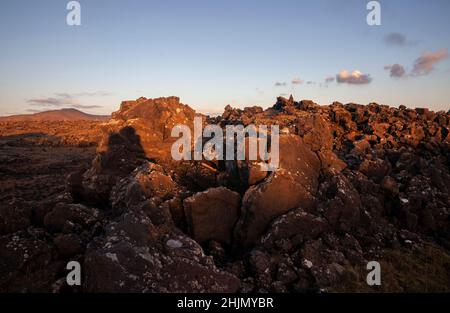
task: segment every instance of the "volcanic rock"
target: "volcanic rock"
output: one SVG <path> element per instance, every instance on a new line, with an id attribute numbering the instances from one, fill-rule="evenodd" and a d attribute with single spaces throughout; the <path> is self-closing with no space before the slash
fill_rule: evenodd
<path id="1" fill-rule="evenodd" d="M 226 160 L 173 162 L 170 155 L 172 126 L 180 123 L 192 127 L 195 111 L 179 102 L 177 97 L 125 101 L 109 122 L 78 121 L 30 122 L 0 122 L 0 172 L 2 176 L 0 204 L 0 291 L 9 292 L 78 292 L 299 292 L 448 291 L 450 234 L 449 112 L 434 112 L 424 109 L 395 108 L 374 103 L 368 105 L 334 103 L 330 105 L 318 105 L 311 101 L 279 98 L 274 106 L 265 110 L 260 107 L 240 108 L 226 107 L 222 117 L 206 118 L 205 122 L 223 127 L 230 125 L 278 125 L 280 130 L 280 168 L 270 172 L 262 171 L 263 160 Z M 83 267 L 83 286 L 76 289 L 65 284 L 66 266 L 68 259 L 80 261 Z M 379 260 L 383 267 L 383 285 L 374 289 L 365 284 L 367 260 Z M 90 147 L 99 143 L 97 153 Z"/>
<path id="2" fill-rule="evenodd" d="M 5 292 L 51 292 L 51 286 L 47 283 L 53 282 L 60 271 L 60 264 L 53 260 L 54 249 L 43 240 L 29 235 L 25 233 L 18 232 L 13 235 L 8 235 L 0 237 L 0 291 Z"/>
<path id="3" fill-rule="evenodd" d="M 239 280 L 234 276 L 216 268 L 211 258 L 205 256 L 201 247 L 194 241 L 186 236 L 176 232 L 160 230 L 156 228 L 145 214 L 137 212 L 129 212 L 107 225 L 105 235 L 97 239 L 88 246 L 85 259 L 86 277 L 86 291 L 95 292 L 236 292 L 240 285 Z"/>
<path id="4" fill-rule="evenodd" d="M 256 243 L 258 239 L 272 220 L 290 210 L 300 206 L 306 209 L 313 207 L 315 203 L 314 195 L 317 189 L 320 167 L 320 163 L 316 155 L 305 145 L 300 137 L 293 135 L 289 135 L 280 137 L 280 168 L 261 183 L 248 189 L 243 198 L 241 211 L 242 215 L 235 229 L 236 243 L 245 246 Z"/>
<path id="5" fill-rule="evenodd" d="M 151 99 L 141 98 L 134 101 L 124 101 L 118 111 L 113 113 L 110 121 L 101 125 L 103 135 L 98 147 L 98 153 L 93 165 L 83 176 L 84 199 L 96 203 L 104 203 L 108 201 L 110 191 L 116 182 L 132 171 L 146 160 L 151 160 L 163 163 L 171 163 L 171 147 L 177 138 L 171 137 L 172 128 L 177 124 L 187 125 L 192 128 L 195 111 L 188 106 L 180 103 L 177 97 Z"/>
<path id="6" fill-rule="evenodd" d="M 205 192 L 197 193 L 191 197 L 184 200 L 184 208 L 189 230 L 195 240 L 200 243 L 204 243 L 210 240 L 214 240 L 223 243 L 230 244 L 232 237 L 232 230 L 238 218 L 241 201 L 239 194 L 223 187 L 209 189 Z"/>
<path id="7" fill-rule="evenodd" d="M 32 212 L 25 204 L 20 202 L 16 200 L 6 206 L 0 206 L 0 235 L 12 233 L 25 229 L 31 224 L 31 216 Z"/>

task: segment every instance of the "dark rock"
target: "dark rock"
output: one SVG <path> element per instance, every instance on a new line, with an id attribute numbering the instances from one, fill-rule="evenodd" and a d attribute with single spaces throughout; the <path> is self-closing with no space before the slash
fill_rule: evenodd
<path id="1" fill-rule="evenodd" d="M 56 248 L 57 246 L 58 251 L 62 256 L 67 257 L 73 256 L 83 251 L 83 248 L 81 240 L 77 235 L 73 234 L 62 234 L 55 237 L 54 241 Z"/>
<path id="2" fill-rule="evenodd" d="M 254 186 L 247 190 L 242 201 L 241 217 L 235 228 L 236 244 L 245 246 L 253 244 L 256 242 L 271 221 L 275 218 L 291 210 L 300 206 L 305 209 L 312 208 L 315 204 L 314 195 L 317 189 L 320 164 L 317 157 L 302 141 L 300 137 L 294 135 L 280 136 L 280 168 L 259 185 Z"/>
<path id="3" fill-rule="evenodd" d="M 308 240 L 316 238 L 324 232 L 327 228 L 327 223 L 323 218 L 317 217 L 300 209 L 299 208 L 277 218 L 272 224 L 266 235 L 263 237 L 262 242 L 265 246 L 274 246 L 276 241 L 283 239 L 289 239 L 293 245 L 297 246 Z"/>
<path id="4" fill-rule="evenodd" d="M 26 229 L 31 223 L 31 210 L 25 203 L 15 200 L 4 206 L 0 206 L 0 235 L 2 235 L 16 232 L 17 231 Z"/>
<path id="5" fill-rule="evenodd" d="M 85 259 L 85 266 L 86 276 L 85 287 L 88 292 L 209 292 L 236 292 L 240 286 L 239 280 L 234 276 L 216 268 L 212 260 L 204 255 L 203 251 L 197 243 L 184 235 L 169 230 L 157 229 L 143 213 L 135 212 L 128 212 L 107 226 L 105 235 L 97 239 L 88 246 Z"/>
<path id="6" fill-rule="evenodd" d="M 232 237 L 232 230 L 238 218 L 240 204 L 241 200 L 239 194 L 223 187 L 209 189 L 205 192 L 197 193 L 193 196 L 184 200 L 184 208 L 189 230 L 195 240 L 201 243 L 204 243 L 210 240 L 215 240 L 224 243 L 230 244 Z"/>
<path id="7" fill-rule="evenodd" d="M 0 237 L 0 292 L 51 292 L 51 283 L 55 281 L 57 275 L 61 272 L 59 263 L 53 261 L 54 252 L 51 246 L 44 241 L 36 238 L 30 237 L 24 234 L 16 233 L 17 234 Z"/>
<path id="8" fill-rule="evenodd" d="M 89 228 L 93 228 L 96 224 L 100 222 L 101 214 L 98 209 L 92 209 L 80 204 L 68 204 L 60 203 L 50 212 L 45 216 L 44 225 L 49 232 L 64 232 L 62 233 L 80 232 Z"/>

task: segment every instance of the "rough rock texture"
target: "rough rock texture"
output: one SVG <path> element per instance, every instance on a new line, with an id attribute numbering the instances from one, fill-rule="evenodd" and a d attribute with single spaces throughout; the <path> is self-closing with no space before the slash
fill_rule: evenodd
<path id="1" fill-rule="evenodd" d="M 195 111 L 188 106 L 180 103 L 177 97 L 152 99 L 140 98 L 135 101 L 123 101 L 119 111 L 113 113 L 111 118 L 108 122 L 101 125 L 102 137 L 97 149 L 97 155 L 93 162 L 91 169 L 75 180 L 82 183 L 77 185 L 79 192 L 78 197 L 96 203 L 104 203 L 117 180 L 123 178 L 145 160 L 150 160 L 162 163 L 172 163 L 171 147 L 177 138 L 171 137 L 172 128 L 179 124 L 187 125 L 192 128 Z"/>
<path id="2" fill-rule="evenodd" d="M 191 197 L 184 200 L 185 213 L 189 231 L 197 242 L 204 243 L 213 240 L 223 243 L 230 244 L 232 239 L 232 232 L 239 216 L 241 200 L 240 195 L 223 187 L 219 187 L 209 189 L 203 192 L 197 193 Z"/>
<path id="3" fill-rule="evenodd" d="M 179 124 L 192 126 L 193 120 L 195 116 L 195 111 L 188 106 L 180 103 L 178 97 L 152 99 L 140 98 L 135 101 L 124 101 L 121 105 L 120 110 L 113 113 L 111 118 L 108 123 L 102 125 L 102 130 L 105 138 L 100 142 L 98 150 L 101 153 L 109 150 L 111 139 L 110 134 L 115 133 L 125 128 L 133 129 L 134 131 L 124 135 L 125 139 L 129 139 L 134 142 L 135 136 L 139 138 L 138 144 L 145 154 L 146 158 L 162 161 L 170 159 L 171 144 L 177 139 L 170 136 L 172 129 L 175 125 Z"/>
<path id="4" fill-rule="evenodd" d="M 106 226 L 105 234 L 91 242 L 85 256 L 86 279 L 85 286 L 87 292 L 235 292 L 239 290 L 240 282 L 235 276 L 217 269 L 211 257 L 205 256 L 201 247 L 194 241 L 179 231 L 155 227 L 145 213 L 141 211 L 131 211 L 123 215 Z"/>
<path id="5" fill-rule="evenodd" d="M 274 106 L 265 110 L 260 107 L 238 109 L 227 106 L 221 116 L 205 120 L 208 124 L 227 125 L 278 125 L 280 130 L 280 168 L 273 172 L 261 171 L 262 160 L 196 161 L 172 162 L 169 149 L 176 138 L 170 138 L 172 126 L 181 122 L 191 127 L 196 112 L 174 97 L 125 101 L 109 122 L 94 125 L 103 132 L 86 141 L 99 142 L 97 153 L 83 147 L 88 131 L 68 136 L 67 131 L 73 124 L 58 124 L 64 140 L 49 141 L 52 137 L 28 134 L 24 125 L 14 125 L 23 130 L 14 136 L 11 124 L 2 124 L 0 143 L 0 171 L 2 175 L 0 204 L 0 291 L 73 292 L 291 292 L 373 291 L 414 292 L 449 291 L 450 271 L 450 156 L 449 113 L 402 107 L 396 108 L 372 103 L 368 105 L 334 103 L 323 107 L 309 100 L 297 101 L 280 97 Z M 65 285 L 66 265 L 69 260 L 80 261 L 84 273 L 82 286 L 74 289 Z M 378 260 L 382 266 L 382 287 L 368 287 L 365 281 L 367 261 Z M 26 155 L 31 148 L 39 157 Z M 67 177 L 66 184 L 58 177 Z"/>
<path id="6" fill-rule="evenodd" d="M 315 205 L 315 200 L 314 196 L 316 192 L 320 167 L 320 163 L 316 154 L 305 145 L 301 137 L 294 135 L 280 136 L 279 148 L 280 160 L 279 169 L 270 176 L 263 182 L 248 189 L 243 198 L 242 213 L 241 217 L 235 231 L 235 235 L 237 244 L 246 246 L 255 243 L 262 234 L 268 225 L 274 218 L 300 206 L 308 210 Z"/>

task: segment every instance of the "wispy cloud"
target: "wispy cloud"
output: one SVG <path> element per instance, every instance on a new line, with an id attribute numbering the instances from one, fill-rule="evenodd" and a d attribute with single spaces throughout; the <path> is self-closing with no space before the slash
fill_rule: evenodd
<path id="1" fill-rule="evenodd" d="M 441 49 L 435 52 L 424 52 L 420 57 L 415 60 L 414 66 L 412 70 L 412 75 L 414 76 L 427 75 L 433 71 L 436 64 L 445 59 L 449 56 L 448 49 Z"/>
<path id="2" fill-rule="evenodd" d="M 26 101 L 32 105 L 43 106 L 53 106 L 57 107 L 65 105 L 78 105 L 80 104 L 78 100 L 77 99 L 67 98 L 61 98 L 50 97 L 46 98 L 40 98 L 28 99 L 30 100 Z"/>
<path id="3" fill-rule="evenodd" d="M 34 109 L 27 109 L 26 112 L 33 113 L 37 113 L 42 112 L 42 110 Z"/>
<path id="4" fill-rule="evenodd" d="M 100 91 L 87 92 L 69 93 L 55 93 L 56 96 L 64 98 L 71 98 L 90 97 L 103 97 L 107 96 L 112 95 L 112 93 L 107 91 L 103 91 L 99 90 Z"/>
<path id="5" fill-rule="evenodd" d="M 394 64 L 392 65 L 387 65 L 383 68 L 386 70 L 389 70 L 390 72 L 390 76 L 396 78 L 406 77 L 406 71 L 403 65 L 398 64 Z"/>
<path id="6" fill-rule="evenodd" d="M 336 75 L 336 81 L 339 83 L 355 84 L 356 85 L 369 84 L 372 80 L 372 79 L 369 74 L 364 74 L 361 72 L 357 70 L 350 72 L 346 70 L 342 70 L 341 72 Z"/>
<path id="7" fill-rule="evenodd" d="M 46 107 L 70 107 L 80 109 L 87 109 L 102 108 L 98 105 L 92 105 L 84 104 L 74 95 L 67 93 L 56 93 L 54 97 L 39 98 L 35 98 L 27 100 L 27 104 L 28 103 L 33 106 Z M 77 93 L 77 95 L 81 97 L 82 95 L 89 96 L 94 96 L 94 94 L 101 94 L 96 92 L 94 93 Z"/>
<path id="8" fill-rule="evenodd" d="M 325 78 L 325 83 L 331 83 L 335 81 L 335 77 L 333 76 L 329 76 Z"/>
<path id="9" fill-rule="evenodd" d="M 406 36 L 403 34 L 397 32 L 394 32 L 387 34 L 384 38 L 385 43 L 390 46 L 396 46 L 400 47 L 411 46 L 415 45 L 419 42 L 415 41 L 412 41 L 408 40 Z"/>
<path id="10" fill-rule="evenodd" d="M 286 82 L 282 82 L 276 81 L 278 82 L 275 82 L 274 86 L 276 87 L 280 87 L 287 86 L 287 83 Z"/>
<path id="11" fill-rule="evenodd" d="M 294 85 L 300 85 L 304 83 L 304 81 L 299 78 L 296 78 L 292 79 L 291 83 Z"/>

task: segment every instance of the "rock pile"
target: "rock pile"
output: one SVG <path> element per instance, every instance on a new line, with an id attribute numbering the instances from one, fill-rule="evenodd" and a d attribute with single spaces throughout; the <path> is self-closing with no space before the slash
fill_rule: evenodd
<path id="1" fill-rule="evenodd" d="M 227 106 L 222 116 L 206 120 L 224 127 L 237 124 L 280 125 L 280 168 L 272 173 L 260 172 L 257 161 L 171 162 L 171 128 L 177 124 L 192 125 L 196 113 L 177 97 L 124 101 L 110 121 L 101 125 L 103 135 L 90 169 L 69 175 L 67 182 L 67 191 L 38 208 L 26 208 L 18 202 L 0 210 L 0 290 L 64 291 L 64 261 L 79 259 L 86 273 L 80 291 L 95 292 L 248 292 L 368 291 L 364 274 L 368 260 L 379 260 L 387 269 L 385 291 L 419 291 L 423 288 L 431 288 L 435 291 L 448 291 L 448 284 L 440 282 L 440 277 L 449 278 L 450 220 L 450 114 L 423 109 L 394 108 L 376 104 L 363 105 L 334 103 L 323 107 L 310 101 L 279 98 L 274 106 L 265 110 L 259 107 L 236 109 Z M 390 258 L 393 253 L 406 264 L 420 260 L 416 267 L 435 266 L 435 284 L 425 286 L 419 276 L 416 284 L 405 284 L 401 267 Z M 424 254 L 429 258 L 415 258 Z"/>

